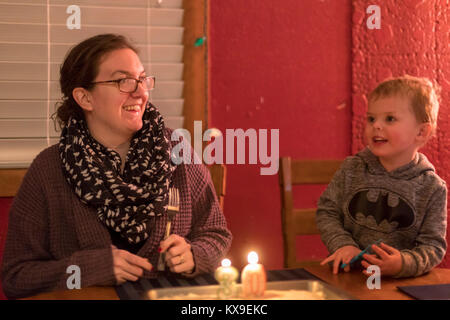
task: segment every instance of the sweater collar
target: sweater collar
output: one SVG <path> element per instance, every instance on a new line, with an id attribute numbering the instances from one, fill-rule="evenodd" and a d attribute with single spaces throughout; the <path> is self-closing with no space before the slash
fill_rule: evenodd
<path id="1" fill-rule="evenodd" d="M 360 158 L 366 163 L 369 173 L 377 175 L 387 175 L 394 178 L 399 179 L 411 179 L 416 177 L 427 171 L 435 171 L 434 165 L 432 165 L 424 154 L 417 152 L 413 160 L 406 164 L 390 172 L 385 169 L 377 157 L 367 147 L 355 155 Z"/>

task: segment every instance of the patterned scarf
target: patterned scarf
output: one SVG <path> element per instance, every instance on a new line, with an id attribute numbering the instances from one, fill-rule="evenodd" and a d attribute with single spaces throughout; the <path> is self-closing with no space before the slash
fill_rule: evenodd
<path id="1" fill-rule="evenodd" d="M 130 147 L 126 157 L 126 163 L 122 174 L 120 173 L 121 167 L 121 158 L 117 152 L 100 144 L 91 136 L 84 120 L 76 119 L 72 117 L 61 133 L 59 149 L 64 174 L 68 183 L 82 202 L 97 209 L 98 217 L 108 228 L 117 232 L 130 243 L 139 243 L 149 237 L 150 217 L 159 216 L 167 211 L 169 185 L 175 166 L 171 161 L 171 147 L 170 142 L 164 134 L 165 128 L 163 118 L 155 107 L 149 102 L 143 116 L 143 126 L 133 137 L 130 142 Z"/>

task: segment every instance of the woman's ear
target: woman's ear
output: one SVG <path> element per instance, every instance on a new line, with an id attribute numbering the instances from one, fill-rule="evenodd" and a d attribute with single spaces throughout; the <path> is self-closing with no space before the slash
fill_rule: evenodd
<path id="1" fill-rule="evenodd" d="M 72 94 L 74 99 L 78 104 L 81 108 L 87 111 L 91 111 L 93 110 L 93 106 L 91 102 L 91 96 L 89 91 L 84 88 L 78 87 L 74 89 L 73 88 Z"/>

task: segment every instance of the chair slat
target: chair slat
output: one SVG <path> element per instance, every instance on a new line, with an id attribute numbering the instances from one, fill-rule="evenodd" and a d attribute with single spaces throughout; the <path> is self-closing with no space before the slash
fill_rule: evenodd
<path id="1" fill-rule="evenodd" d="M 292 160 L 292 184 L 328 184 L 331 180 L 336 171 L 337 171 L 342 163 L 342 160 Z"/>
<path id="2" fill-rule="evenodd" d="M 222 164 L 214 164 L 208 167 L 211 177 L 220 205 L 223 211 L 224 199 L 226 192 L 226 166 Z"/>
<path id="3" fill-rule="evenodd" d="M 27 170 L 28 169 L 0 169 L 0 197 L 14 197 L 16 194 L 21 184 Z"/>
<path id="4" fill-rule="evenodd" d="M 318 265 L 321 261 L 309 260 L 298 261 L 296 257 L 296 236 L 303 235 L 311 235 L 320 234 L 315 221 L 316 208 L 304 209 L 294 208 L 293 203 L 292 189 L 294 185 L 321 184 L 328 184 L 332 179 L 335 173 L 341 165 L 343 160 L 320 160 L 306 159 L 308 160 L 292 159 L 289 157 L 281 157 L 280 162 L 279 178 L 281 197 L 283 238 L 284 248 L 284 266 L 290 268 Z"/>

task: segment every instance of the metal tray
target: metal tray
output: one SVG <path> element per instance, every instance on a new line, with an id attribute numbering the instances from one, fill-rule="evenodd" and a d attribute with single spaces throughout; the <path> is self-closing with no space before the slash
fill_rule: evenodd
<path id="1" fill-rule="evenodd" d="M 268 293 L 268 297 L 264 298 L 271 298 L 270 294 L 270 290 L 284 291 L 293 290 L 298 290 L 307 291 L 308 293 L 320 295 L 323 300 L 355 300 L 352 296 L 341 290 L 331 286 L 323 282 L 314 280 L 291 280 L 289 281 L 275 281 L 267 283 L 266 293 Z M 217 296 L 218 285 L 209 285 L 207 286 L 193 286 L 153 289 L 147 292 L 147 298 L 153 300 L 161 299 L 196 300 L 215 300 Z M 240 295 L 242 284 L 236 284 L 236 295 L 230 300 L 243 299 Z M 307 298 L 304 300 L 316 300 L 313 298 Z M 251 298 L 251 300 L 257 300 L 257 298 Z"/>

